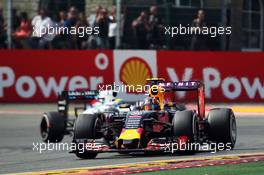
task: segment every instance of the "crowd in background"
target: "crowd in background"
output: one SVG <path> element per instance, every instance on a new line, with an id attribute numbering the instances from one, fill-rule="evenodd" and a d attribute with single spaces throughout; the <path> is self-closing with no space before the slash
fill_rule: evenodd
<path id="1" fill-rule="evenodd" d="M 115 49 L 116 23 L 116 8 L 112 7 L 111 12 L 107 9 L 97 5 L 95 14 L 92 14 L 87 18 L 84 12 L 79 12 L 76 7 L 70 7 L 68 11 L 61 11 L 55 16 L 57 17 L 52 17 L 46 9 L 40 9 L 37 15 L 31 20 L 28 17 L 27 13 L 21 12 L 19 16 L 14 8 L 12 14 L 12 33 L 13 47 L 16 48 L 48 49 L 94 49 L 98 48 L 105 49 Z M 97 35 L 84 33 L 84 35 L 80 37 L 78 34 L 64 33 L 56 33 L 52 34 L 43 32 L 44 28 L 48 28 L 48 26 L 65 27 L 70 29 L 73 27 L 77 29 L 80 27 L 99 27 L 99 34 Z M 3 12 L 1 9 L 0 18 L 0 48 L 6 48 L 7 33 L 6 35 L 7 26 L 3 16 Z"/>
<path id="2" fill-rule="evenodd" d="M 58 12 L 58 14 L 51 14 L 45 9 L 40 9 L 37 15 L 32 18 L 34 19 L 29 19 L 27 12 L 22 12 L 18 13 L 14 8 L 12 11 L 12 34 L 13 48 L 24 49 L 112 49 L 116 48 L 117 23 L 116 22 L 116 7 L 114 6 L 109 9 L 97 5 L 94 14 L 90 14 L 88 18 L 84 12 L 80 12 L 76 7 L 72 6 L 66 11 L 63 10 Z M 126 20 L 126 8 L 121 8 L 120 29 L 121 44 L 118 48 L 147 49 L 161 49 L 166 48 L 164 33 L 164 20 L 160 17 L 157 6 L 151 6 L 148 10 L 140 12 L 136 18 L 128 23 Z M 51 34 L 47 33 L 43 34 L 38 32 L 49 26 L 60 26 L 68 28 L 90 27 L 94 28 L 99 27 L 99 34 L 85 34 L 81 37 L 76 34 L 68 34 L 62 33 Z M 7 48 L 7 25 L 3 15 L 3 11 L 0 7 L 0 48 Z M 125 39 L 124 35 L 132 35 L 133 43 L 131 47 L 125 47 Z M 125 31 L 129 26 L 129 33 Z M 196 46 L 197 44 L 197 38 L 196 40 Z"/>

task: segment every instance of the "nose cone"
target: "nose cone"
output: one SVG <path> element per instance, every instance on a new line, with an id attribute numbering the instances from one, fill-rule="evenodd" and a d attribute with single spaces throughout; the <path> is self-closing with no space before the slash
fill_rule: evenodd
<path id="1" fill-rule="evenodd" d="M 134 149 L 139 147 L 139 143 L 141 136 L 141 131 L 140 133 L 138 129 L 124 129 L 120 135 L 118 140 L 119 144 L 122 148 L 127 148 L 131 149 L 135 148 Z"/>
<path id="2" fill-rule="evenodd" d="M 120 134 L 119 139 L 126 140 L 140 139 L 141 135 L 141 133 L 137 130 L 139 129 L 126 129 Z"/>

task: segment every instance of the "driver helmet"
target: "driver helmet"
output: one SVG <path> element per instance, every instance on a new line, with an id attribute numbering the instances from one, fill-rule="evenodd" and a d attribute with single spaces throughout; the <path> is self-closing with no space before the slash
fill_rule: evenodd
<path id="1" fill-rule="evenodd" d="M 160 105 L 158 99 L 150 97 L 146 98 L 143 105 L 143 109 L 148 111 L 153 110 L 160 110 Z"/>

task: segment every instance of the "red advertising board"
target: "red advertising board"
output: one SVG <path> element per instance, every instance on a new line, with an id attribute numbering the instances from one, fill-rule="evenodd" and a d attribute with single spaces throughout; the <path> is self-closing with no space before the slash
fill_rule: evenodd
<path id="1" fill-rule="evenodd" d="M 114 83 L 121 84 L 140 84 L 144 83 L 144 79 L 150 76 L 159 77 L 163 77 L 168 81 L 191 80 L 202 80 L 205 84 L 205 96 L 207 101 L 212 102 L 262 102 L 264 98 L 264 73 L 263 69 L 264 61 L 264 53 L 221 52 L 187 52 L 165 51 L 118 50 L 112 51 L 7 51 L 0 51 L 0 102 L 47 102 L 56 101 L 57 92 L 64 90 L 89 89 L 97 89 L 99 84 L 110 84 Z M 142 94 L 136 94 L 122 93 L 119 97 L 132 101 L 144 98 Z M 186 94 L 178 91 L 177 96 L 180 100 L 186 98 Z M 144 72 L 144 78 L 140 77 L 140 72 Z"/>
<path id="2" fill-rule="evenodd" d="M 202 80 L 205 85 L 205 96 L 207 101 L 214 102 L 263 102 L 264 96 L 264 71 L 263 67 L 264 63 L 264 53 L 253 53 L 231 52 L 180 52 L 162 51 L 157 53 L 158 75 L 165 78 L 170 81 L 187 80 Z M 186 94 L 178 94 L 178 96 L 184 98 Z"/>
<path id="3" fill-rule="evenodd" d="M 44 102 L 55 101 L 58 92 L 67 89 L 74 90 L 83 88 L 88 89 L 96 89 L 99 84 L 108 84 L 113 82 L 113 65 L 112 52 L 110 51 L 101 52 L 95 51 L 20 51 L 0 51 L 0 102 Z"/>

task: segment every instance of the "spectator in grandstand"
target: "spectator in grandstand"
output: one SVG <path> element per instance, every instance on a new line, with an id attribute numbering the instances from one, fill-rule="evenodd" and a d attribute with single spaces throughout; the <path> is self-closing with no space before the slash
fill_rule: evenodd
<path id="1" fill-rule="evenodd" d="M 12 36 L 14 41 L 15 47 L 16 48 L 29 48 L 27 40 L 31 33 L 31 27 L 30 22 L 28 18 L 28 16 L 26 12 L 22 12 L 20 16 L 20 25 L 16 31 L 14 32 Z"/>
<path id="2" fill-rule="evenodd" d="M 97 5 L 95 10 L 95 14 L 91 14 L 87 19 L 88 21 L 90 26 L 94 27 L 94 26 L 96 22 L 96 18 L 97 18 L 99 14 L 102 9 L 102 6 L 101 5 Z"/>
<path id="3" fill-rule="evenodd" d="M 206 41 L 207 39 L 205 35 L 199 34 L 199 31 L 202 31 L 202 28 L 205 27 L 206 27 L 205 18 L 205 14 L 203 10 L 198 10 L 197 15 L 197 17 L 193 20 L 192 25 L 192 30 L 193 36 L 192 34 L 190 49 L 193 50 L 205 50 L 206 48 Z"/>
<path id="4" fill-rule="evenodd" d="M 68 12 L 67 14 L 67 18 L 64 23 L 64 27 L 68 28 L 68 32 L 69 31 L 73 28 L 77 26 L 76 25 L 78 20 L 78 9 L 76 7 L 72 6 L 73 7 L 70 7 Z M 76 36 L 72 35 L 69 33 L 65 34 L 64 32 L 64 38 L 66 46 L 66 48 L 71 49 L 76 49 L 77 47 L 77 43 Z"/>
<path id="5" fill-rule="evenodd" d="M 66 12 L 63 10 L 59 12 L 58 17 L 58 24 L 59 26 L 63 26 L 65 21 L 67 17 Z"/>
<path id="6" fill-rule="evenodd" d="M 115 49 L 115 45 L 117 32 L 117 28 L 116 15 L 116 8 L 117 7 L 113 6 L 112 10 L 109 16 L 110 21 L 109 28 L 108 36 L 109 38 L 109 48 L 111 49 Z"/>
<path id="7" fill-rule="evenodd" d="M 110 22 L 109 27 L 109 31 L 108 35 L 109 39 L 109 45 L 110 49 L 115 49 L 116 41 L 117 32 L 118 32 L 116 17 L 116 7 L 114 6 L 113 5 L 112 10 L 109 16 Z M 120 26 L 119 30 L 121 39 L 122 42 L 123 34 L 124 27 L 125 21 L 125 8 L 123 8 L 121 12 L 120 19 Z M 121 47 L 120 45 L 119 47 Z"/>
<path id="8" fill-rule="evenodd" d="M 87 19 L 87 20 L 89 24 L 89 26 L 93 27 L 94 28 L 96 24 L 96 19 L 97 19 L 99 15 L 101 10 L 102 10 L 102 6 L 101 5 L 97 5 L 95 9 L 95 14 L 91 14 Z M 94 35 L 90 35 L 88 39 L 88 40 L 87 44 L 89 49 L 94 49 L 98 48 L 97 44 L 98 36 Z"/>
<path id="9" fill-rule="evenodd" d="M 5 44 L 6 40 L 6 27 L 3 15 L 3 10 L 0 5 L 0 48 L 6 48 L 6 42 Z"/>
<path id="10" fill-rule="evenodd" d="M 85 31 L 88 26 L 89 28 L 89 24 L 87 20 L 86 16 L 84 12 L 82 12 L 79 14 L 79 18 L 77 22 L 76 27 L 77 29 L 81 28 L 83 29 L 77 31 L 82 31 L 83 33 L 76 34 L 78 35 L 76 37 L 77 41 L 77 48 L 80 49 L 84 49 L 88 47 L 87 44 L 88 39 L 89 35 L 85 32 L 83 31 Z"/>
<path id="11" fill-rule="evenodd" d="M 57 14 L 56 24 L 55 25 L 58 30 L 59 30 L 58 34 L 57 32 L 56 34 L 53 40 L 52 39 L 52 44 L 51 44 L 53 49 L 62 49 L 66 48 L 65 43 L 65 38 L 62 33 L 64 32 L 60 32 L 60 31 L 64 25 L 65 21 L 66 21 L 67 17 L 66 11 L 62 10 Z"/>
<path id="12" fill-rule="evenodd" d="M 68 12 L 67 17 L 67 18 L 64 23 L 64 26 L 69 27 L 75 26 L 77 22 L 78 18 L 78 9 L 76 7 L 72 6 L 72 8 L 71 6 Z"/>
<path id="13" fill-rule="evenodd" d="M 149 45 L 147 40 L 147 36 L 150 30 L 150 28 L 147 15 L 146 12 L 142 11 L 138 17 L 132 22 L 132 27 L 134 32 L 136 43 L 136 48 L 143 49 L 148 49 Z"/>
<path id="14" fill-rule="evenodd" d="M 108 49 L 109 47 L 109 39 L 108 37 L 109 25 L 111 21 L 109 18 L 108 14 L 108 10 L 104 8 L 102 8 L 99 13 L 99 14 L 96 19 L 95 27 L 99 27 L 99 30 L 100 32 L 96 38 L 98 48 L 103 49 Z"/>
<path id="15" fill-rule="evenodd" d="M 148 36 L 149 38 L 150 48 L 156 49 L 161 48 L 163 44 L 162 41 L 162 32 L 163 28 L 162 21 L 158 16 L 158 10 L 157 6 L 151 6 L 150 8 L 150 12 L 149 23 L 150 31 Z"/>
<path id="16" fill-rule="evenodd" d="M 26 12 L 22 12 L 20 16 L 21 16 L 20 21 L 20 25 L 16 31 L 14 32 L 16 33 L 14 33 L 16 37 L 28 37 L 30 35 L 31 31 L 31 27 L 30 22 L 28 18 L 28 14 Z"/>
<path id="17" fill-rule="evenodd" d="M 39 10 L 39 15 L 35 16 L 32 21 L 31 24 L 33 28 L 31 43 L 32 43 L 32 48 L 44 49 L 48 49 L 50 46 L 51 41 L 52 41 L 55 36 L 56 35 L 48 32 L 48 31 L 50 27 L 54 27 L 54 23 L 51 19 L 51 18 L 47 16 L 47 11 L 43 8 Z"/>

